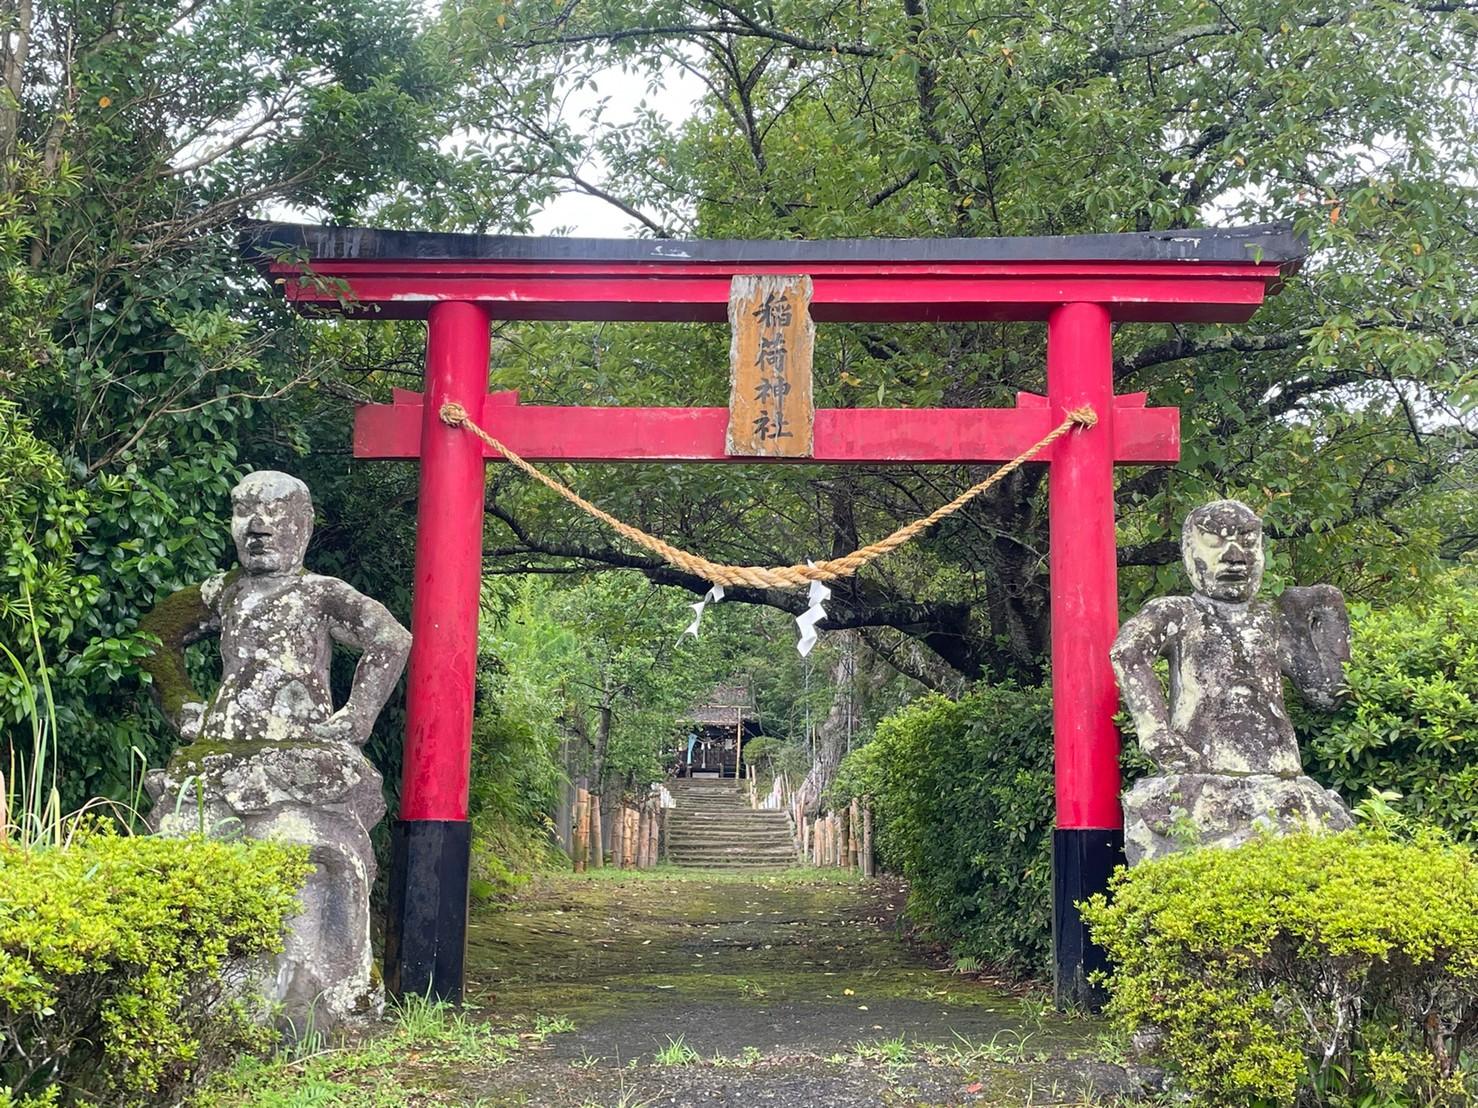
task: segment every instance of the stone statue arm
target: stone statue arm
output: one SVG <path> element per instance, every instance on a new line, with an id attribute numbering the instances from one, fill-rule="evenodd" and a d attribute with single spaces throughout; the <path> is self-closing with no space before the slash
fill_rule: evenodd
<path id="1" fill-rule="evenodd" d="M 1170 770 L 1185 762 L 1189 753 L 1182 739 L 1174 733 L 1169 705 L 1159 676 L 1153 668 L 1157 659 L 1167 653 L 1178 630 L 1185 625 L 1187 614 L 1183 612 L 1184 598 L 1160 598 L 1150 602 L 1138 613 L 1123 624 L 1111 649 L 1111 659 L 1118 681 L 1121 700 L 1133 718 L 1140 748 L 1163 769 Z"/>
<path id="2" fill-rule="evenodd" d="M 137 629 L 158 638 L 159 642 L 141 661 L 141 668 L 151 676 L 151 693 L 168 721 L 185 741 L 198 737 L 205 708 L 204 699 L 192 686 L 185 663 L 184 649 L 193 643 L 220 634 L 220 617 L 208 601 L 219 590 L 220 582 L 214 579 L 203 586 L 190 586 L 172 593 L 141 618 Z"/>
<path id="3" fill-rule="evenodd" d="M 360 593 L 343 581 L 328 578 L 324 603 L 331 635 L 335 641 L 362 651 L 348 699 L 344 706 L 316 729 L 319 737 L 362 745 L 368 738 L 374 723 L 403 671 L 410 649 L 411 635 L 382 604 Z"/>
<path id="4" fill-rule="evenodd" d="M 1282 670 L 1310 705 L 1327 710 L 1338 707 L 1345 682 L 1344 665 L 1350 659 L 1350 622 L 1344 598 L 1340 590 L 1330 585 L 1285 588 L 1277 602 L 1280 620 L 1280 650 Z"/>

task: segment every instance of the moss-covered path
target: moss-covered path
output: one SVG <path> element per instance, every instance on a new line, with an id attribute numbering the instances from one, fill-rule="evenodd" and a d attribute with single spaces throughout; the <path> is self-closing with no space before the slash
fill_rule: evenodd
<path id="1" fill-rule="evenodd" d="M 539 878 L 506 903 L 476 910 L 469 945 L 468 1014 L 413 1010 L 358 1049 L 240 1076 L 232 1093 L 202 1103 L 280 1108 L 325 1104 L 353 1108 L 398 1105 L 698 1106 L 1071 1105 L 1104 1103 L 1127 1087 L 1125 1070 L 1100 1060 L 1106 1049 L 1097 1021 L 1056 1016 L 1038 995 L 1013 995 L 937 966 L 901 935 L 901 896 L 895 887 L 814 870 L 762 876 L 663 868 L 638 874 L 613 872 Z"/>
<path id="2" fill-rule="evenodd" d="M 470 955 L 471 999 L 494 1018 L 566 1016 L 576 1029 L 548 1038 L 537 1052 L 495 1072 L 464 1074 L 467 1094 L 509 1104 L 835 1105 L 997 1103 L 1082 1103 L 1085 1083 L 1106 1091 L 1120 1083 L 1118 1070 L 1093 1063 L 1101 1029 L 1094 1022 L 1048 1015 L 1039 997 L 1009 995 L 932 965 L 901 936 L 901 897 L 891 887 L 810 870 L 768 877 L 672 869 L 539 880 L 502 908 L 480 911 L 473 928 Z"/>

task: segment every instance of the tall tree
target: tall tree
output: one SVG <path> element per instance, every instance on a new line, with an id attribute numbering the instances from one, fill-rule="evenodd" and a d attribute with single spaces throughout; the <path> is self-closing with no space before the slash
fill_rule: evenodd
<path id="1" fill-rule="evenodd" d="M 136 2 L 0 0 L 0 393 L 1 544 L 0 639 L 18 648 L 34 621 L 54 669 L 68 794 L 117 790 L 128 778 L 131 746 L 158 757 L 160 729 L 123 677 L 144 645 L 133 631 L 139 614 L 170 588 L 214 572 L 226 553 L 225 494 L 245 464 L 302 449 L 313 431 L 282 398 L 338 387 L 337 367 L 236 257 L 236 218 L 282 204 L 343 218 L 387 197 L 435 193 L 450 177 L 439 142 L 447 129 L 451 87 L 444 49 L 419 29 L 415 12 L 381 0 L 143 0 Z M 0 687 L 0 718 L 18 710 L 16 680 Z"/>
<path id="2" fill-rule="evenodd" d="M 590 0 L 558 6 L 467 0 L 445 10 L 448 33 L 482 76 L 463 123 L 483 139 L 473 155 L 493 172 L 610 200 L 614 217 L 646 234 L 716 237 L 965 236 L 1168 230 L 1208 223 L 1292 220 L 1309 241 L 1310 260 L 1249 327 L 1118 327 L 1115 368 L 1119 386 L 1183 408 L 1186 449 L 1180 466 L 1120 474 L 1117 494 L 1126 597 L 1131 602 L 1177 581 L 1177 525 L 1186 508 L 1210 496 L 1239 495 L 1264 513 L 1275 545 L 1273 579 L 1331 578 L 1359 597 L 1398 597 L 1474 545 L 1474 383 L 1478 142 L 1473 70 L 1478 22 L 1472 0 L 1379 0 L 1361 4 L 1242 0 L 1200 6 L 1177 3 L 763 3 Z M 859 628 L 896 652 L 902 635 L 923 643 L 961 675 L 1038 677 L 1048 652 L 1042 470 L 1032 467 L 939 528 L 930 538 L 836 588 L 828 628 Z M 682 469 L 619 476 L 593 466 L 578 473 L 584 491 L 650 530 L 724 560 L 773 563 L 845 551 L 948 498 L 979 474 L 948 470 Z M 1002 405 L 1020 388 L 1042 387 L 1043 333 L 1024 325 L 822 327 L 817 341 L 818 404 Z M 497 378 L 534 401 L 722 403 L 727 339 L 717 328 L 510 326 L 496 356 Z M 503 476 L 493 482 L 488 508 L 500 524 L 490 564 L 544 570 L 620 564 L 698 593 L 706 584 L 620 546 L 598 527 Z M 684 72 L 705 90 L 693 117 L 675 124 L 652 105 L 618 124 L 571 92 L 609 80 L 613 69 L 641 78 Z M 732 589 L 731 598 L 798 611 L 806 601 L 795 593 Z"/>

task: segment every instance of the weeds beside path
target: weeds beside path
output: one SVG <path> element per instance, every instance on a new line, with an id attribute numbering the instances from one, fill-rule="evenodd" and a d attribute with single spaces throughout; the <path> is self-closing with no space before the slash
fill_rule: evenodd
<path id="1" fill-rule="evenodd" d="M 731 1105 L 811 1106 L 1096 1104 L 1129 1086 L 1123 1069 L 1097 1059 L 1104 1049 L 1097 1021 L 1058 1017 L 1036 996 L 1017 996 L 934 967 L 899 934 L 900 899 L 889 886 L 814 870 L 759 876 L 663 868 L 540 878 L 503 905 L 476 911 L 469 941 L 469 1009 L 464 1015 L 417 1006 L 392 1029 L 351 1050 L 243 1070 L 203 1104 L 281 1108 L 332 1105 Z"/>

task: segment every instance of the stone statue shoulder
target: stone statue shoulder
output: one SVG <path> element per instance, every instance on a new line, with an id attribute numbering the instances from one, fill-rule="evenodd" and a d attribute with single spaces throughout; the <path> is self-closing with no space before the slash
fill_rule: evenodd
<path id="1" fill-rule="evenodd" d="M 1191 615 L 1195 611 L 1196 603 L 1194 596 L 1182 595 L 1171 595 L 1154 598 L 1146 602 L 1138 615 L 1145 616 L 1154 621 L 1173 620 Z"/>
<path id="2" fill-rule="evenodd" d="M 1114 644 L 1113 653 L 1117 660 L 1140 651 L 1156 653 L 1183 631 L 1190 620 L 1196 618 L 1196 600 L 1190 596 L 1177 595 L 1160 597 L 1148 601 L 1140 611 L 1125 621 Z"/>
<path id="3" fill-rule="evenodd" d="M 217 616 L 221 614 L 222 601 L 227 588 L 239 575 L 239 570 L 225 571 L 213 575 L 205 580 L 200 587 L 200 594 L 202 602 L 209 611 Z"/>

